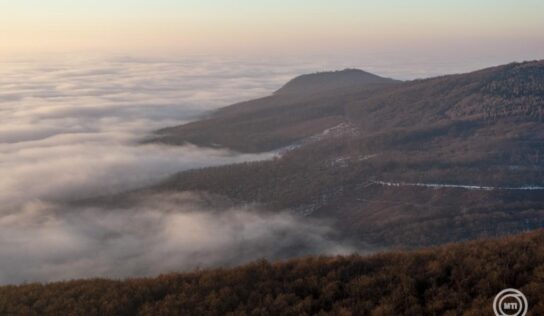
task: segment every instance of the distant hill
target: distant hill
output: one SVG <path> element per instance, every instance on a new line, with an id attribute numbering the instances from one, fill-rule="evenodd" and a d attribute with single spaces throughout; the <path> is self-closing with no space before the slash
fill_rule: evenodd
<path id="1" fill-rule="evenodd" d="M 525 294 L 529 303 L 529 315 L 544 315 L 544 231 L 538 231 L 509 238 L 456 244 L 410 252 L 393 252 L 364 257 L 359 256 L 306 258 L 276 263 L 261 261 L 235 268 L 199 271 L 191 273 L 165 275 L 150 279 L 107 280 L 101 279 L 81 280 L 47 284 L 30 284 L 0 287 L 0 315 L 90 315 L 113 316 L 136 315 L 391 315 L 493 315 L 492 305 L 495 295 L 505 288 L 517 288 Z"/>
<path id="2" fill-rule="evenodd" d="M 205 146 L 220 147 L 226 147 L 245 152 L 258 152 L 272 150 L 287 146 L 309 137 L 326 129 L 337 125 L 345 120 L 345 106 L 355 95 L 362 95 L 367 96 L 385 87 L 398 84 L 398 81 L 383 78 L 358 70 L 346 70 L 337 72 L 331 72 L 302 76 L 294 79 L 277 92 L 271 96 L 232 105 L 219 110 L 202 120 L 179 126 L 159 130 L 149 141 L 178 145 L 188 142 Z"/>
<path id="3" fill-rule="evenodd" d="M 353 123 L 360 129 L 370 133 L 387 132 L 394 128 L 423 128 L 430 125 L 464 121 L 492 121 L 511 119 L 542 121 L 544 117 L 543 103 L 544 61 L 509 64 L 469 73 L 405 82 L 382 78 L 359 70 L 348 70 L 301 76 L 294 79 L 272 96 L 245 102 L 226 107 L 214 113 L 208 118 L 180 126 L 159 130 L 150 141 L 177 144 L 188 142 L 206 146 L 222 146 L 245 152 L 255 152 L 271 150 L 295 143 L 341 123 Z M 351 84 L 352 77 L 358 77 L 358 83 Z M 332 88 L 321 89 L 322 84 Z M 338 84 L 333 83 L 335 78 L 339 80 Z M 332 89 L 340 86 L 344 88 Z"/>
<path id="4" fill-rule="evenodd" d="M 358 69 L 346 69 L 341 71 L 324 72 L 302 75 L 291 80 L 287 83 L 275 93 L 279 95 L 296 94 L 300 95 L 302 94 L 321 93 L 327 91 L 341 89 L 346 89 L 368 85 L 393 83 L 395 80 L 378 76 Z"/>
<path id="5" fill-rule="evenodd" d="M 280 159 L 182 172 L 151 189 L 162 191 L 203 191 L 228 197 L 241 203 L 257 202 L 273 209 L 286 209 L 297 214 L 329 220 L 348 237 L 382 247 L 398 246 L 417 247 L 478 238 L 504 235 L 544 227 L 544 60 L 494 67 L 474 72 L 406 82 L 395 82 L 310 94 L 277 95 L 224 108 L 207 119 L 160 131 L 156 140 L 172 144 L 180 144 L 186 141 L 202 145 L 217 145 L 250 152 L 277 149 L 294 144 Z"/>

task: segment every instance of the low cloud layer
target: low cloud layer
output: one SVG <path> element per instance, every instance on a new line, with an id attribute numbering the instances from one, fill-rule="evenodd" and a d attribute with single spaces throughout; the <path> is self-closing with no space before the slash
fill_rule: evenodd
<path id="1" fill-rule="evenodd" d="M 278 259 L 307 254 L 329 254 L 348 253 L 353 250 L 334 241 L 334 233 L 325 224 L 300 218 L 287 213 L 270 213 L 251 206 L 239 207 L 223 207 L 204 205 L 200 196 L 190 193 L 142 195 L 134 204 L 124 207 L 79 207 L 40 202 L 27 202 L 17 213 L 0 217 L 0 283 L 16 283 L 28 281 L 47 281 L 86 277 L 116 277 L 147 276 L 172 271 L 238 264 L 259 258 Z"/>
<path id="2" fill-rule="evenodd" d="M 139 145 L 139 141 L 155 129 L 194 119 L 212 109 L 235 102 L 268 94 L 297 73 L 304 72 L 304 66 L 257 64 L 211 60 L 204 61 L 192 60 L 171 61 L 120 59 L 110 60 L 50 62 L 46 64 L 28 62 L 4 63 L 0 71 L 0 284 L 99 276 L 117 277 L 147 275 L 224 264 L 234 264 L 261 257 L 280 258 L 295 254 L 345 251 L 328 237 L 331 233 L 325 224 L 307 222 L 286 213 L 272 214 L 250 207 L 204 207 L 193 194 L 146 195 L 128 206 L 109 206 L 91 207 L 76 206 L 70 201 L 124 191 L 149 185 L 179 171 L 200 167 L 271 158 L 269 153 L 250 155 L 237 154 L 226 149 L 213 149 L 191 146 Z"/>
<path id="3" fill-rule="evenodd" d="M 193 168 L 271 158 L 273 154 L 236 154 L 227 150 L 207 149 L 189 145 L 180 147 L 169 147 L 162 145 L 154 145 L 132 146 L 120 144 L 113 144 L 109 141 L 80 136 L 63 135 L 50 138 L 46 141 L 40 142 L 41 146 L 53 141 L 55 145 L 41 147 L 37 145 L 32 147 L 24 146 L 0 154 L 3 178 L 0 182 L 0 202 L 5 210 L 30 200 L 62 201 L 67 200 L 74 200 L 124 191 L 152 184 L 176 172 Z"/>
<path id="4" fill-rule="evenodd" d="M 0 73 L 0 169 L 2 176 L 0 183 L 0 203 L 4 208 L 22 203 L 26 200 L 76 198 L 115 192 L 149 184 L 178 171 L 199 167 L 259 159 L 268 159 L 272 155 L 239 155 L 226 150 L 204 149 L 193 146 L 173 147 L 154 145 L 136 145 L 139 141 L 155 129 L 180 123 L 194 118 L 212 109 L 240 100 L 266 94 L 276 88 L 288 73 L 268 73 L 256 66 L 230 67 L 217 61 L 199 62 L 190 60 L 173 62 L 121 60 L 51 63 L 21 63 L 3 64 Z"/>

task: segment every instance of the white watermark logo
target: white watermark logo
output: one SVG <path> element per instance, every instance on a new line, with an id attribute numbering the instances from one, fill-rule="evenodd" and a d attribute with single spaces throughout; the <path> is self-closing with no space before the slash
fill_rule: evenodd
<path id="1" fill-rule="evenodd" d="M 496 294 L 493 304 L 493 309 L 496 316 L 526 316 L 528 309 L 528 304 L 527 299 L 523 293 L 518 290 L 514 289 L 506 289 Z"/>

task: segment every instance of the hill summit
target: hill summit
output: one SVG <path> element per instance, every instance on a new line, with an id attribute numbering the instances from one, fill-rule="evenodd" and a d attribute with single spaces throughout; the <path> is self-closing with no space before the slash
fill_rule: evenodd
<path id="1" fill-rule="evenodd" d="M 388 83 L 395 82 L 395 80 L 383 77 L 357 69 L 343 69 L 345 70 L 323 72 L 301 75 L 291 80 L 278 90 L 277 90 L 275 94 L 306 94 L 326 91 L 353 87 L 363 85 Z"/>

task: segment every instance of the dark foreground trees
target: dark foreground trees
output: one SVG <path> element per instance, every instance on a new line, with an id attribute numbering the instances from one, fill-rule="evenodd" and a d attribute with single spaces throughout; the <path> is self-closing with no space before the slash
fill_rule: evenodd
<path id="1" fill-rule="evenodd" d="M 502 239 L 456 244 L 410 252 L 394 252 L 369 256 L 329 257 L 306 258 L 280 263 L 256 262 L 237 268 L 202 271 L 180 274 L 171 274 L 148 279 L 132 279 L 121 281 L 100 279 L 0 287 L 0 315 L 256 315 L 493 315 L 491 306 L 494 295 L 503 289 L 511 287 L 519 289 L 528 296 L 530 315 L 544 315 L 544 230 Z"/>

